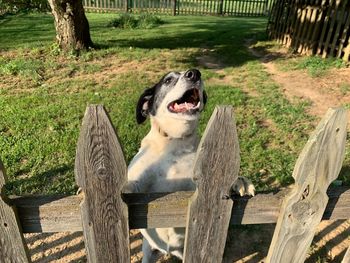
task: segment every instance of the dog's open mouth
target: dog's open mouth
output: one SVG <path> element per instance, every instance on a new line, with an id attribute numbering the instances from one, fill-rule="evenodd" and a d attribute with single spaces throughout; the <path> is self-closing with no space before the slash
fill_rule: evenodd
<path id="1" fill-rule="evenodd" d="M 168 106 L 169 111 L 175 113 L 180 113 L 193 114 L 197 112 L 199 110 L 200 106 L 200 101 L 199 90 L 196 88 L 186 91 L 184 94 L 181 98 L 170 103 Z"/>

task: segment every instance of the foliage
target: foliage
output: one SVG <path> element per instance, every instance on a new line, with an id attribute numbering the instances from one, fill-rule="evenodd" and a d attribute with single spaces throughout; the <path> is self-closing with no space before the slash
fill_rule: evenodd
<path id="1" fill-rule="evenodd" d="M 138 16 L 132 15 L 134 14 L 125 13 L 120 16 L 119 17 L 114 19 L 108 23 L 108 26 L 123 29 L 148 29 L 156 27 L 164 23 L 162 19 L 157 16 L 150 14 L 142 14 Z"/>
<path id="2" fill-rule="evenodd" d="M 30 11 L 28 10 L 35 11 L 48 11 L 49 9 L 49 5 L 47 0 L 0 0 L 0 14 L 9 13 L 16 13 L 20 11 Z"/>

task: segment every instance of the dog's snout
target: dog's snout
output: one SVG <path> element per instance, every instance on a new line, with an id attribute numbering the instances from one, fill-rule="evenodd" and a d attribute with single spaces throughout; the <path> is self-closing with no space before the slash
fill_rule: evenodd
<path id="1" fill-rule="evenodd" d="M 192 70 L 188 70 L 185 74 L 185 78 L 188 80 L 195 82 L 199 80 L 201 76 L 201 74 L 199 70 L 195 69 L 190 69 Z"/>

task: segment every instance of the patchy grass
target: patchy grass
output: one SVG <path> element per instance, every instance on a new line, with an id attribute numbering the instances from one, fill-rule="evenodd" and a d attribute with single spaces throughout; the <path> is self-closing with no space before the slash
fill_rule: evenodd
<path id="1" fill-rule="evenodd" d="M 103 104 L 109 112 L 123 146 L 127 161 L 136 153 L 140 142 L 149 128 L 149 124 L 137 126 L 134 115 L 136 101 L 144 88 L 153 84 L 165 73 L 172 70 L 184 70 L 195 67 L 201 69 L 209 97 L 209 101 L 200 124 L 200 131 L 203 131 L 212 111 L 216 105 L 229 104 L 234 106 L 239 135 L 241 154 L 241 174 L 252 179 L 260 191 L 292 183 L 291 173 L 296 159 L 312 128 L 312 118 L 305 113 L 306 104 L 300 103 L 292 104 L 284 97 L 280 88 L 274 83 L 256 58 L 243 47 L 246 39 L 264 39 L 266 19 L 260 18 L 195 17 L 160 17 L 165 23 L 156 28 L 146 29 L 121 29 L 108 27 L 108 22 L 115 18 L 115 14 L 88 14 L 92 38 L 97 48 L 78 57 L 63 57 L 54 41 L 53 17 L 43 14 L 27 14 L 7 18 L 0 25 L 0 50 L 2 57 L 0 65 L 0 155 L 6 167 L 10 180 L 6 190 L 14 194 L 33 193 L 72 193 L 76 190 L 73 171 L 76 144 L 82 119 L 86 106 L 90 104 Z M 203 64 L 201 58 L 210 58 L 217 67 L 212 68 Z"/>
<path id="2" fill-rule="evenodd" d="M 116 28 L 125 29 L 148 29 L 156 27 L 160 25 L 164 24 L 164 21 L 159 17 L 152 14 L 142 14 L 138 16 L 137 16 L 133 14 L 125 13 L 121 15 L 120 15 L 116 18 L 115 18 L 108 23 L 108 26 Z"/>
<path id="3" fill-rule="evenodd" d="M 293 59 L 285 60 L 280 60 L 280 65 L 282 70 L 286 71 L 291 70 L 304 70 L 312 77 L 317 77 L 324 76 L 331 69 L 337 69 L 346 67 L 346 63 L 343 60 L 339 59 L 330 58 L 324 59 L 318 56 L 312 56 L 306 57 L 298 56 Z"/>
<path id="4" fill-rule="evenodd" d="M 350 91 L 350 83 L 344 82 L 342 84 L 341 82 L 338 86 L 340 91 L 341 91 L 342 95 L 347 95 Z"/>

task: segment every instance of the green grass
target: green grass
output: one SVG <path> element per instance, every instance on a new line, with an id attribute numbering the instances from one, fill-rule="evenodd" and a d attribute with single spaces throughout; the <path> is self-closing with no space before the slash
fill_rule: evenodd
<path id="1" fill-rule="evenodd" d="M 150 14 L 142 14 L 137 16 L 132 14 L 126 13 L 124 13 L 115 18 L 108 23 L 108 25 L 115 28 L 126 29 L 150 29 L 158 26 L 164 24 L 164 22 L 160 17 Z"/>
<path id="2" fill-rule="evenodd" d="M 10 193 L 20 194 L 29 193 L 74 193 L 76 189 L 73 170 L 76 145 L 82 118 L 87 104 L 104 104 L 115 126 L 124 149 L 127 161 L 136 153 L 140 142 L 149 128 L 149 124 L 138 126 L 134 118 L 135 104 L 143 89 L 153 84 L 165 73 L 172 70 L 183 70 L 195 67 L 201 69 L 209 97 L 209 101 L 200 123 L 202 133 L 215 105 L 229 104 L 234 106 L 239 136 L 241 153 L 241 175 L 251 178 L 260 191 L 293 183 L 291 175 L 295 161 L 312 129 L 313 119 L 304 112 L 308 105 L 301 102 L 293 104 L 284 97 L 281 90 L 268 75 L 259 61 L 247 51 L 244 45 L 246 38 L 264 40 L 266 19 L 260 18 L 196 17 L 160 17 L 166 23 L 150 29 L 121 29 L 108 27 L 108 23 L 115 18 L 116 14 L 88 14 L 92 38 L 97 48 L 78 57 L 62 55 L 54 42 L 55 34 L 52 16 L 44 14 L 21 14 L 0 20 L 0 49 L 1 55 L 0 74 L 0 154 L 10 179 L 7 189 Z M 204 56 L 218 62 L 220 70 L 208 69 L 197 59 Z M 220 82 L 226 76 L 231 76 L 232 81 Z"/>
<path id="3" fill-rule="evenodd" d="M 282 62 L 282 69 L 286 71 L 291 70 L 306 70 L 308 74 L 312 77 L 318 77 L 323 76 L 331 69 L 336 69 L 343 68 L 347 65 L 346 64 L 343 60 L 339 59 L 330 58 L 324 59 L 318 56 L 311 56 L 307 57 L 299 57 L 293 60 L 285 61 Z"/>

